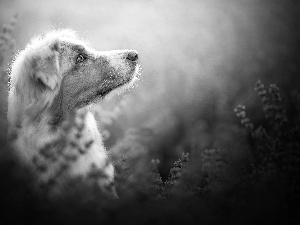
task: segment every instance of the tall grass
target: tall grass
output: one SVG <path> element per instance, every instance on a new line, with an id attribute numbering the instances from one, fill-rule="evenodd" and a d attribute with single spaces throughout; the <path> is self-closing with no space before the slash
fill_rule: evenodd
<path id="1" fill-rule="evenodd" d="M 12 58 L 14 51 L 15 43 L 12 34 L 17 17 L 17 15 L 15 15 L 11 20 L 10 22 L 3 26 L 0 36 L 0 90 L 0 100 L 1 104 L 0 115 L 0 123 L 2 127 L 0 131 L 0 136 L 2 137 L 6 137 L 6 121 L 7 99 L 7 95 L 8 73 L 8 64 L 12 59 Z"/>

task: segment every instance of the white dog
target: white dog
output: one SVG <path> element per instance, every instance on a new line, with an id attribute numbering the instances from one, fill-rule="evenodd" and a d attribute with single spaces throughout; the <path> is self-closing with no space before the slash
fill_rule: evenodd
<path id="1" fill-rule="evenodd" d="M 133 83 L 140 68 L 137 63 L 138 55 L 135 50 L 96 51 L 87 46 L 87 44 L 77 38 L 72 30 L 60 30 L 51 32 L 44 36 L 35 38 L 16 56 L 11 69 L 8 108 L 9 137 L 14 136 L 14 145 L 20 160 L 35 171 L 41 183 L 48 183 L 55 180 L 61 183 L 67 177 L 78 176 L 85 177 L 89 175 L 91 170 L 101 172 L 103 176 L 98 179 L 101 187 L 108 186 L 114 182 L 114 168 L 108 157 L 102 141 L 102 137 L 98 130 L 96 121 L 92 113 L 86 110 L 87 106 L 100 100 L 107 94 L 118 87 Z M 66 133 L 64 122 L 70 113 L 76 111 L 80 111 L 82 121 L 74 121 L 75 127 L 71 127 Z M 76 135 L 80 137 L 76 147 L 73 142 Z M 63 147 L 58 145 L 62 143 L 62 139 L 66 141 Z M 80 144 L 86 146 L 81 148 Z M 87 111 L 84 115 L 82 111 Z"/>

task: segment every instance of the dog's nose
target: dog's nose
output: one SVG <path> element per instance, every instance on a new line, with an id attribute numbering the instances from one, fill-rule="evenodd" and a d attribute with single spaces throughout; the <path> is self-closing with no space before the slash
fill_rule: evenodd
<path id="1" fill-rule="evenodd" d="M 130 51 L 127 56 L 126 59 L 131 60 L 129 61 L 133 61 L 133 62 L 138 60 L 138 53 L 135 51 Z"/>

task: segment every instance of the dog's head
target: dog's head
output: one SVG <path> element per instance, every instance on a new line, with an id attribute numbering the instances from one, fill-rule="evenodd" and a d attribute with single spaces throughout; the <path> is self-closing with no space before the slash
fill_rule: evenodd
<path id="1" fill-rule="evenodd" d="M 95 51 L 84 42 L 78 39 L 73 31 L 65 30 L 49 32 L 44 38 L 36 38 L 17 56 L 15 61 L 12 66 L 10 95 L 14 94 L 19 96 L 19 100 L 16 104 L 23 105 L 24 110 L 30 113 L 36 114 L 45 109 L 50 109 L 54 115 L 59 113 L 81 108 L 100 99 L 113 90 L 123 85 L 132 83 L 138 73 L 139 75 L 138 54 L 135 50 Z"/>

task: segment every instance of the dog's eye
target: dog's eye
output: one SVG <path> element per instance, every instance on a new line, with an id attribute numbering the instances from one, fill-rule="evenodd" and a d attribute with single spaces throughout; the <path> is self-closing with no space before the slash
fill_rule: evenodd
<path id="1" fill-rule="evenodd" d="M 80 63 L 84 61 L 85 60 L 85 56 L 81 54 L 79 54 L 76 59 L 76 63 Z"/>

